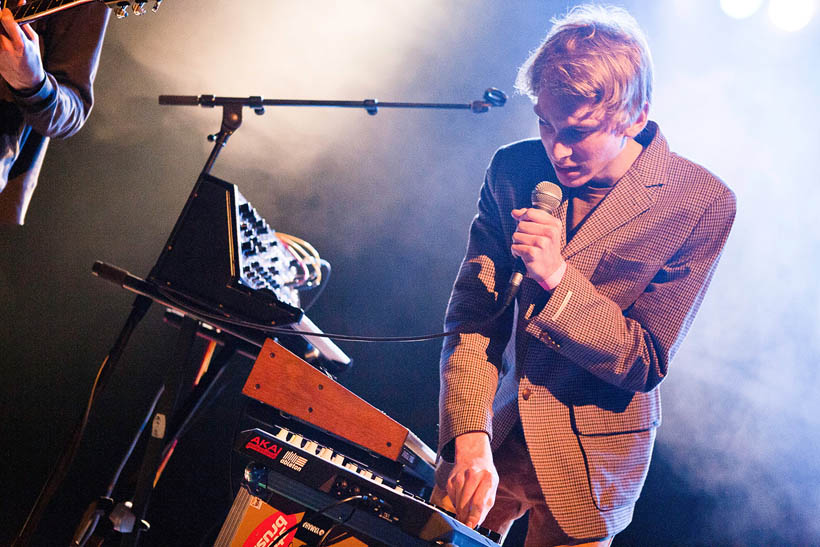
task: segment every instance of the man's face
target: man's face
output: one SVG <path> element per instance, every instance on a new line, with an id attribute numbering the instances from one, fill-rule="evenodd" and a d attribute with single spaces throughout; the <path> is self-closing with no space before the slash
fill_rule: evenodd
<path id="1" fill-rule="evenodd" d="M 602 109 L 593 109 L 590 104 L 555 96 L 547 89 L 539 94 L 534 110 L 539 119 L 539 127 L 542 143 L 558 177 L 560 183 L 566 187 L 580 187 L 592 180 L 609 186 L 620 178 L 635 159 L 624 153 L 628 139 L 633 137 L 631 127 L 623 131 L 612 128 Z"/>

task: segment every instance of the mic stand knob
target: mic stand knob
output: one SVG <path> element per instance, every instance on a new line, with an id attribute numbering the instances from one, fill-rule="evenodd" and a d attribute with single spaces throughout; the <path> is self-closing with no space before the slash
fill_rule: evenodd
<path id="1" fill-rule="evenodd" d="M 150 529 L 150 524 L 145 520 L 136 521 L 136 517 L 133 512 L 133 504 L 130 500 L 116 504 L 109 517 L 115 531 L 123 534 L 132 533 L 136 527 L 140 531 L 146 531 Z"/>
<path id="2" fill-rule="evenodd" d="M 136 518 L 132 511 L 133 505 L 131 501 L 127 501 L 116 504 L 109 517 L 115 531 L 122 533 L 131 533 L 133 530 Z"/>

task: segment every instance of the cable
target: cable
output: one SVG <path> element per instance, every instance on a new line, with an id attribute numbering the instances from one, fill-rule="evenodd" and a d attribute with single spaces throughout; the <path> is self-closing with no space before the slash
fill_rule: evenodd
<path id="1" fill-rule="evenodd" d="M 103 497 L 93 502 L 89 507 L 81 522 L 76 529 L 72 544 L 81 547 L 85 545 L 94 534 L 100 519 L 104 516 L 107 510 L 99 507 L 102 501 L 110 501 L 111 505 L 108 510 L 112 509 L 114 503 L 112 498 L 113 492 L 118 482 L 122 472 L 153 414 L 160 397 L 164 391 L 164 387 L 161 387 L 156 394 L 141 424 L 133 438 L 131 443 L 113 476 Z"/>
<path id="2" fill-rule="evenodd" d="M 155 395 L 143 420 L 132 441 L 113 476 L 106 491 L 105 497 L 111 497 L 119 480 L 120 476 L 132 454 L 147 425 L 153 416 L 155 410 L 160 398 L 166 389 L 162 385 Z"/>
<path id="3" fill-rule="evenodd" d="M 294 260 L 300 271 L 292 280 L 284 283 L 286 287 L 298 289 L 309 284 L 311 280 L 311 276 L 306 261 L 307 257 L 301 248 L 299 248 L 297 244 L 290 242 L 292 243 L 283 243 L 293 258 L 291 262 L 292 265 Z"/>
<path id="4" fill-rule="evenodd" d="M 334 530 L 347 523 L 351 519 L 357 508 L 358 507 L 354 506 L 347 518 L 343 521 L 334 523 L 323 535 L 315 547 L 321 547 L 332 544 L 326 542 L 332 541 L 336 543 L 346 538 L 349 533 L 342 532 L 341 537 L 335 538 L 331 537 Z"/>
<path id="5" fill-rule="evenodd" d="M 482 322 L 473 324 L 467 324 L 462 327 L 457 327 L 451 330 L 437 333 L 413 336 L 383 337 L 374 337 L 329 333 L 317 333 L 311 332 L 303 333 L 299 330 L 282 327 L 278 327 L 251 321 L 247 321 L 213 313 L 199 306 L 194 307 L 178 298 L 175 291 L 162 287 L 157 287 L 157 291 L 169 301 L 184 310 L 189 309 L 201 317 L 215 321 L 275 334 L 290 335 L 306 334 L 312 336 L 329 338 L 339 340 L 357 342 L 416 342 L 442 338 L 457 334 L 476 333 L 496 320 L 509 308 L 509 303 L 497 310 L 495 314 Z"/>
<path id="6" fill-rule="evenodd" d="M 310 287 L 306 287 L 307 290 L 316 290 L 315 294 L 312 294 L 312 299 L 306 304 L 302 304 L 303 311 L 306 311 L 312 307 L 324 291 L 328 284 L 329 283 L 332 270 L 330 263 L 324 259 L 320 259 L 320 266 L 325 268 L 325 272 L 321 279 L 324 279 L 322 283 Z"/>
<path id="7" fill-rule="evenodd" d="M 237 438 L 241 428 L 243 419 L 247 414 L 247 408 L 250 403 L 251 399 L 247 397 L 243 397 L 240 399 L 241 403 L 241 407 L 236 416 L 236 421 L 234 422 L 233 433 L 230 438 L 236 439 Z M 237 450 L 230 450 L 228 458 L 228 489 L 229 499 L 233 499 L 234 493 L 233 481 L 235 459 L 234 456 Z"/>
<path id="8" fill-rule="evenodd" d="M 316 511 L 312 514 L 310 518 L 324 514 L 328 511 L 338 506 L 349 502 L 358 499 L 365 501 L 369 499 L 369 496 L 365 494 L 360 494 L 345 498 Z M 309 523 L 310 519 L 306 520 L 303 515 L 301 520 L 284 531 L 278 536 L 268 543 L 268 545 L 276 545 L 290 533 L 299 527 L 304 523 Z M 347 522 L 352 516 L 355 511 L 355 507 L 349 516 L 339 523 L 343 524 Z"/>
<path id="9" fill-rule="evenodd" d="M 50 501 L 64 480 L 81 444 L 93 405 L 103 388 L 123 353 L 129 339 L 137 325 L 147 312 L 152 302 L 150 298 L 140 295 L 135 299 L 130 313 L 117 339 L 108 354 L 101 363 L 94 381 L 91 390 L 84 412 L 77 423 L 69 441 L 52 470 L 37 498 L 22 528 L 12 545 L 16 547 L 23 547 L 29 544 Z"/>
<path id="10" fill-rule="evenodd" d="M 277 231 L 277 235 L 282 241 L 288 249 L 296 258 L 304 272 L 303 281 L 301 285 L 297 283 L 296 286 L 301 286 L 312 284 L 321 284 L 321 258 L 315 248 L 308 242 L 303 239 Z M 312 269 L 312 273 L 308 272 L 308 267 Z"/>
<path id="11" fill-rule="evenodd" d="M 304 272 L 303 278 L 300 283 L 294 282 L 294 286 L 302 287 L 311 285 L 319 279 L 320 268 L 317 267 L 318 257 L 311 254 L 301 245 L 297 241 L 291 240 L 286 243 L 286 246 L 291 253 L 295 254 L 302 263 L 302 267 Z"/>

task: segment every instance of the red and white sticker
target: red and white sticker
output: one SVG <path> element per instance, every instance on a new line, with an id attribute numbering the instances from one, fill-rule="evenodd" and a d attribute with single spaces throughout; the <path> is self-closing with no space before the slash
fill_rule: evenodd
<path id="1" fill-rule="evenodd" d="M 290 527 L 294 527 L 299 520 L 298 515 L 287 515 L 281 512 L 277 512 L 268 517 L 261 523 L 249 534 L 242 547 L 285 547 L 290 546 L 296 534 L 298 527 L 294 529 L 283 538 L 274 544 L 273 541 Z"/>

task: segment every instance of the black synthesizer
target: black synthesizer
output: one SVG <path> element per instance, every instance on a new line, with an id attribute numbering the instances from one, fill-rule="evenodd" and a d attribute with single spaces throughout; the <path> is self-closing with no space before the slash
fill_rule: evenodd
<path id="1" fill-rule="evenodd" d="M 149 280 L 171 294 L 215 314 L 267 325 L 295 324 L 302 317 L 297 290 L 293 286 L 298 274 L 297 259 L 282 242 L 275 232 L 233 184 L 209 175 L 202 175 L 196 184 L 156 264 L 149 275 Z"/>
<path id="2" fill-rule="evenodd" d="M 258 495 L 268 490 L 298 502 L 312 512 L 331 505 L 336 501 L 352 496 L 363 495 L 368 497 L 357 508 L 345 526 L 373 539 L 376 545 L 446 545 L 464 547 L 498 547 L 499 534 L 485 529 L 470 530 L 454 517 L 391 481 L 374 473 L 350 458 L 283 428 L 278 428 L 276 435 L 257 429 L 246 430 L 239 435 L 236 449 L 256 462 L 246 467 L 245 480 Z M 350 507 L 343 509 L 349 514 Z"/>

